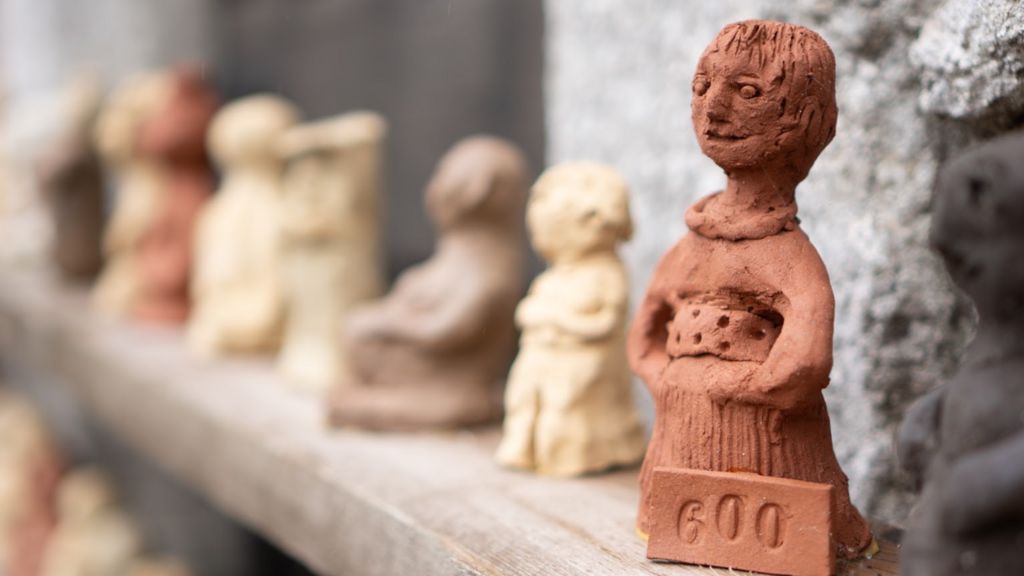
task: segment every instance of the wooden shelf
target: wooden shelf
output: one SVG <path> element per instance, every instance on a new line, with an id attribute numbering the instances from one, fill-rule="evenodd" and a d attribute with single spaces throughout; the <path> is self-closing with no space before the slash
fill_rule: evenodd
<path id="1" fill-rule="evenodd" d="M 91 311 L 85 290 L 65 286 L 43 274 L 7 272 L 0 282 L 0 359 L 17 373 L 34 375 L 33 381 L 62 383 L 112 433 L 225 512 L 281 547 L 317 572 L 341 575 L 395 575 L 474 574 L 499 575 L 706 575 L 738 572 L 648 562 L 632 528 L 637 500 L 635 470 L 576 480 L 554 480 L 501 470 L 490 458 L 497 441 L 497 430 L 435 434 L 384 434 L 326 430 L 320 402 L 285 388 L 266 360 L 205 361 L 188 355 L 178 330 L 131 325 L 102 318 Z M 841 571 L 857 576 L 897 574 L 893 545 L 885 542 L 877 559 Z"/>

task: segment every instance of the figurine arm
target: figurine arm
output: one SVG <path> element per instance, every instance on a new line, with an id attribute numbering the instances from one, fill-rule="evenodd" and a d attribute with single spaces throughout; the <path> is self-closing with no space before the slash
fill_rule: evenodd
<path id="1" fill-rule="evenodd" d="M 574 307 L 570 301 L 555 309 L 554 321 L 558 328 L 584 341 L 596 341 L 609 338 L 617 328 L 621 327 L 621 320 L 624 315 L 628 296 L 627 280 L 623 271 L 606 265 L 597 265 L 589 277 L 583 278 L 584 287 L 594 290 L 591 294 L 581 294 Z"/>
<path id="2" fill-rule="evenodd" d="M 468 282 L 462 286 L 463 289 L 439 302 L 427 313 L 419 313 L 411 317 L 400 334 L 395 334 L 399 338 L 434 351 L 444 351 L 456 349 L 478 338 L 488 330 L 492 323 L 511 320 L 511 316 L 508 320 L 494 318 L 496 312 L 493 291 L 488 290 L 477 282 Z"/>
<path id="3" fill-rule="evenodd" d="M 940 387 L 927 393 L 912 404 L 907 411 L 899 427 L 897 435 L 897 451 L 900 465 L 910 475 L 913 483 L 919 489 L 922 484 L 928 465 L 937 446 L 937 432 L 941 416 L 941 410 L 945 394 L 944 389 Z"/>
<path id="4" fill-rule="evenodd" d="M 780 333 L 764 363 L 747 378 L 760 383 L 752 392 L 758 397 L 751 399 L 786 411 L 816 400 L 820 391 L 828 385 L 833 359 L 834 298 L 827 272 L 816 251 L 803 234 L 801 241 L 774 283 L 777 288 L 788 300 L 780 303 L 779 310 L 785 318 Z"/>
<path id="5" fill-rule="evenodd" d="M 656 269 L 648 288 L 629 329 L 627 340 L 627 353 L 631 369 L 650 386 L 654 385 L 663 369 L 668 365 L 669 357 L 666 348 L 668 333 L 667 325 L 671 320 L 675 311 L 665 295 L 664 286 L 667 282 L 669 263 L 678 257 L 676 247 L 663 256 Z"/>
<path id="6" fill-rule="evenodd" d="M 943 483 L 939 497 L 942 508 L 942 525 L 953 534 L 967 534 L 987 528 L 1009 518 L 1024 519 L 1024 433 L 1019 433 L 1014 436 L 988 448 L 963 456 L 954 465 Z"/>

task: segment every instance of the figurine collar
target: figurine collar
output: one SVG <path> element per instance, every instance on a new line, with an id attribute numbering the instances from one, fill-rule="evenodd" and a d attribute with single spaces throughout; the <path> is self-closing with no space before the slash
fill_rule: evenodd
<path id="1" fill-rule="evenodd" d="M 721 239 L 733 241 L 758 239 L 795 229 L 799 224 L 799 220 L 796 216 L 797 208 L 795 201 L 780 207 L 771 207 L 765 210 L 738 210 L 732 207 L 725 207 L 718 200 L 722 192 L 716 192 L 700 199 L 686 211 L 685 222 L 690 230 L 709 239 Z"/>

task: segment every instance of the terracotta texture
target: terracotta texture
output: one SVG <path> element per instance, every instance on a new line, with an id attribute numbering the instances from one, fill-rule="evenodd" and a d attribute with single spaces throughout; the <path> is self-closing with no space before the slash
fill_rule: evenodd
<path id="1" fill-rule="evenodd" d="M 944 384 L 910 406 L 899 431 L 899 452 L 901 463 L 924 489 L 911 516 L 901 555 L 901 574 L 912 576 L 986 576 L 1024 574 L 1024 298 L 1024 232 L 1019 225 L 1024 219 L 1024 132 L 1018 132 L 983 145 L 950 161 L 940 172 L 933 200 L 932 245 L 941 255 L 952 280 L 974 301 L 981 322 L 958 371 Z"/>
<path id="2" fill-rule="evenodd" d="M 615 170 L 597 163 L 567 163 L 547 170 L 533 187 L 527 210 L 527 222 L 534 247 L 551 266 L 535 280 L 516 310 L 516 321 L 522 332 L 519 352 L 510 372 L 505 397 L 504 435 L 496 457 L 501 464 L 558 476 L 577 475 L 641 461 L 645 449 L 644 434 L 631 397 L 631 377 L 625 355 L 625 330 L 629 281 L 616 247 L 632 235 L 627 184 Z"/>
<path id="3" fill-rule="evenodd" d="M 829 484 L 835 488 L 835 541 L 842 556 L 856 556 L 872 542 L 868 526 L 849 501 L 847 481 L 834 455 L 822 389 L 828 385 L 831 366 L 834 301 L 827 270 L 796 219 L 795 189 L 835 133 L 835 60 L 827 44 L 815 33 L 799 26 L 765 21 L 748 21 L 726 26 L 702 55 L 693 82 L 692 116 L 701 149 L 727 173 L 727 189 L 701 199 L 686 212 L 689 231 L 660 261 L 629 332 L 628 349 L 632 369 L 646 381 L 654 399 L 657 418 L 641 474 L 641 502 L 637 528 L 649 532 L 653 469 L 659 467 L 744 472 Z"/>
<path id="4" fill-rule="evenodd" d="M 752 474 L 660 468 L 653 472 L 654 497 L 651 502 L 651 532 L 647 552 L 647 558 L 795 576 L 832 576 L 835 562 L 835 548 L 831 540 L 833 486 Z"/>
<path id="5" fill-rule="evenodd" d="M 40 186 L 49 203 L 54 223 L 54 261 L 64 276 L 74 279 L 90 279 L 98 273 L 102 265 L 101 249 L 104 220 L 104 189 L 100 161 L 91 136 L 100 101 L 99 85 L 93 77 L 83 77 L 71 85 L 63 107 L 65 131 L 57 136 L 38 166 Z"/>
<path id="6" fill-rule="evenodd" d="M 372 112 L 352 112 L 329 119 L 294 127 L 280 140 L 278 148 L 286 163 L 282 209 L 282 269 L 287 316 L 284 341 L 278 365 L 283 377 L 295 387 L 324 393 L 331 385 L 344 379 L 348 373 L 342 344 L 345 321 L 350 310 L 359 303 L 380 296 L 384 285 L 382 267 L 381 228 L 383 148 L 388 125 L 381 116 Z"/>
<path id="7" fill-rule="evenodd" d="M 165 73 L 146 73 L 126 80 L 110 95 L 97 120 L 95 139 L 108 176 L 113 179 L 116 197 L 111 216 L 104 233 L 103 244 L 106 260 L 101 274 L 94 288 L 93 297 L 96 306 L 105 313 L 119 316 L 128 315 L 138 302 L 141 281 L 138 257 L 139 241 L 151 224 L 159 208 L 163 183 L 161 171 L 154 159 L 141 153 L 139 146 L 140 131 L 144 123 L 165 104 L 171 90 L 171 77 Z"/>
<path id="8" fill-rule="evenodd" d="M 526 168 L 521 152 L 508 142 L 490 136 L 475 136 L 460 141 L 445 155 L 426 189 L 426 206 L 439 234 L 436 252 L 429 260 L 404 272 L 386 297 L 353 310 L 346 327 L 346 345 L 353 375 L 332 388 L 330 402 L 330 421 L 335 425 L 353 425 L 371 428 L 407 429 L 472 425 L 494 420 L 501 414 L 501 387 L 515 349 L 514 309 L 523 289 L 523 218 L 527 195 Z"/>
<path id="9" fill-rule="evenodd" d="M 286 130 L 298 122 L 300 112 L 290 103 L 273 95 L 255 95 L 233 102 L 219 111 L 211 124 L 207 140 L 209 151 L 223 172 L 218 194 L 204 206 L 197 227 L 191 294 L 194 305 L 189 321 L 187 336 L 191 350 L 203 355 L 273 352 L 279 346 L 284 326 L 284 301 L 281 274 L 281 190 L 282 164 L 276 152 L 277 141 Z"/>
<path id="10" fill-rule="evenodd" d="M 37 576 L 42 564 L 44 552 L 56 521 L 54 502 L 58 482 L 62 469 L 61 457 L 49 433 L 38 414 L 25 401 L 0 394 L 0 572 L 8 576 Z"/>
<path id="11" fill-rule="evenodd" d="M 125 574 L 142 548 L 141 536 L 130 520 L 117 506 L 112 488 L 104 476 L 96 469 L 82 469 L 70 473 L 61 481 L 58 496 L 59 523 L 48 545 L 41 571 L 39 576 L 106 576 Z"/>
<path id="12" fill-rule="evenodd" d="M 217 99 L 198 68 L 183 67 L 174 71 L 170 93 L 166 101 L 141 127 L 139 146 L 140 153 L 150 158 L 158 165 L 164 179 L 160 193 L 159 206 L 138 241 L 140 293 L 132 313 L 141 320 L 162 323 L 179 323 L 185 320 L 190 310 L 189 286 L 192 263 L 194 229 L 199 212 L 213 190 L 213 178 L 206 155 L 205 138 L 207 129 L 217 106 Z"/>

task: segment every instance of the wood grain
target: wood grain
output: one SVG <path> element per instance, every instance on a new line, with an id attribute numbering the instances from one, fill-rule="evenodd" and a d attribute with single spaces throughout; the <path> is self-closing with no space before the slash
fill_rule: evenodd
<path id="1" fill-rule="evenodd" d="M 602 575 L 679 575 L 740 574 L 726 570 L 646 562 L 645 544 L 634 535 L 633 524 L 638 497 L 635 470 L 572 480 L 555 480 L 501 470 L 491 459 L 498 438 L 495 430 L 423 434 L 372 434 L 352 430 L 328 431 L 319 399 L 290 391 L 275 375 L 270 360 L 202 361 L 187 354 L 179 331 L 118 323 L 91 313 L 84 291 L 65 287 L 45 275 L 27 273 L 0 278 L 0 360 L 15 373 L 34 375 L 33 381 L 65 387 L 113 433 L 226 512 L 268 538 L 316 571 L 335 575 Z M 888 539 L 876 559 L 842 568 L 850 576 L 897 575 L 895 545 Z"/>

